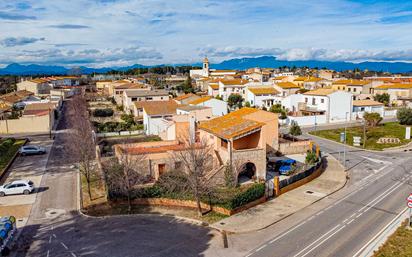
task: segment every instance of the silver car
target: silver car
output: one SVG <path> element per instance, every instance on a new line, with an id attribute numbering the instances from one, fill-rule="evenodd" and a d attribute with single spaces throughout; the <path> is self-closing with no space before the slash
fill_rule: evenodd
<path id="1" fill-rule="evenodd" d="M 28 180 L 16 180 L 1 186 L 0 187 L 0 195 L 1 197 L 7 195 L 22 194 L 27 195 L 34 191 L 34 184 L 32 181 Z"/>
<path id="2" fill-rule="evenodd" d="M 31 155 L 40 154 L 44 154 L 46 153 L 46 149 L 42 147 L 33 145 L 30 145 L 26 146 L 22 146 L 19 151 L 20 154 L 23 155 Z"/>

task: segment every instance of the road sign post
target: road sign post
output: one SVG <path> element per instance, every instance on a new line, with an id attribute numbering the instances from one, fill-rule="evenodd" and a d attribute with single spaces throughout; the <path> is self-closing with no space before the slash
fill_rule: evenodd
<path id="1" fill-rule="evenodd" d="M 407 199 L 407 207 L 409 208 L 408 223 L 409 221 L 408 226 L 411 226 L 411 216 L 412 212 L 411 214 L 412 210 L 412 194 L 411 194 L 407 197 L 406 201 Z"/>

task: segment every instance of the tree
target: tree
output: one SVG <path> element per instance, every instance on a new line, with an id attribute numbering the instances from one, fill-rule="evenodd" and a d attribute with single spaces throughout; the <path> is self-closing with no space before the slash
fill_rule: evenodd
<path id="1" fill-rule="evenodd" d="M 390 97 L 388 93 L 384 93 L 382 94 L 378 94 L 374 96 L 374 100 L 379 102 L 384 103 L 385 106 L 388 106 L 390 101 Z"/>
<path id="2" fill-rule="evenodd" d="M 228 103 L 229 107 L 233 108 L 235 106 L 241 107 L 242 105 L 243 99 L 241 95 L 239 94 L 231 94 L 228 98 Z"/>
<path id="3" fill-rule="evenodd" d="M 118 159 L 112 159 L 104 169 L 105 179 L 110 193 L 118 194 L 126 196 L 128 205 L 128 212 L 131 213 L 132 205 L 131 201 L 133 192 L 136 186 L 141 185 L 148 180 L 147 176 L 144 176 L 145 164 L 145 155 L 135 155 L 132 157 L 125 152 L 124 148 L 119 148 L 120 150 L 118 153 Z"/>
<path id="4" fill-rule="evenodd" d="M 249 101 L 248 100 L 245 104 L 245 107 L 251 107 L 251 105 Z"/>
<path id="5" fill-rule="evenodd" d="M 270 112 L 277 113 L 279 114 L 279 118 L 282 119 L 286 119 L 287 117 L 286 110 L 280 105 L 282 104 L 274 104 L 276 105 L 272 105 L 270 109 Z"/>
<path id="6" fill-rule="evenodd" d="M 366 112 L 363 117 L 368 127 L 374 127 L 378 125 L 382 120 L 381 114 L 373 112 L 370 113 Z"/>
<path id="7" fill-rule="evenodd" d="M 412 109 L 410 108 L 403 108 L 399 110 L 398 109 L 397 115 L 398 121 L 399 119 L 400 124 L 405 125 L 412 125 Z"/>
<path id="8" fill-rule="evenodd" d="M 290 135 L 294 136 L 298 136 L 302 134 L 301 128 L 300 127 L 296 121 L 292 121 L 291 124 L 289 132 Z"/>
<path id="9" fill-rule="evenodd" d="M 95 174 L 94 165 L 96 158 L 96 146 L 91 124 L 89 120 L 89 116 L 86 104 L 86 101 L 84 97 L 80 95 L 76 95 L 71 100 L 67 102 L 67 115 L 70 131 L 67 138 L 67 154 L 71 157 L 73 161 L 79 163 L 79 170 L 85 179 L 87 184 L 88 195 L 92 200 L 91 187 L 91 182 L 92 178 Z"/>
<path id="10" fill-rule="evenodd" d="M 305 159 L 305 163 L 310 165 L 314 164 L 318 161 L 318 157 L 317 157 L 315 152 L 313 151 L 307 151 Z"/>
<path id="11" fill-rule="evenodd" d="M 175 163 L 179 163 L 187 176 L 187 182 L 190 189 L 195 199 L 197 205 L 198 215 L 201 216 L 203 215 L 201 207 L 201 198 L 211 193 L 212 187 L 209 181 L 206 176 L 210 170 L 211 172 L 212 168 L 213 159 L 211 146 L 207 144 L 206 140 L 203 139 L 198 142 L 193 142 L 189 140 L 182 140 L 185 148 L 180 151 L 175 151 L 173 154 L 173 158 Z"/>

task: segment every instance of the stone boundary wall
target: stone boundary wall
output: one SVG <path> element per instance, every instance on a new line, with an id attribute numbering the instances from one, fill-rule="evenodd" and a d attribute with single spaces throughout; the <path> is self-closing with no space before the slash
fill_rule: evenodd
<path id="1" fill-rule="evenodd" d="M 179 207 L 189 208 L 196 209 L 197 207 L 196 201 L 188 200 L 184 200 L 165 198 L 140 198 L 132 200 L 132 204 L 139 205 L 156 206 Z M 266 202 L 266 195 L 260 198 L 247 204 L 232 210 L 227 209 L 223 207 L 216 206 L 212 206 L 208 204 L 201 202 L 201 207 L 203 211 L 207 211 L 211 210 L 225 215 L 230 216 L 243 211 L 250 208 L 262 203 Z M 115 203 L 127 203 L 124 201 L 112 201 Z"/>

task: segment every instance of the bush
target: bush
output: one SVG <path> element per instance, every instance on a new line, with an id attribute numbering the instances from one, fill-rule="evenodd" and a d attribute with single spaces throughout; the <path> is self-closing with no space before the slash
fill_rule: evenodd
<path id="1" fill-rule="evenodd" d="M 0 143 L 0 152 L 1 154 L 5 154 L 9 149 L 16 141 L 16 139 L 14 138 L 8 138 L 4 140 L 2 141 L 4 142 Z"/>
<path id="2" fill-rule="evenodd" d="M 373 112 L 369 113 L 367 111 L 364 115 L 364 119 L 366 122 L 368 126 L 373 127 L 377 126 L 382 120 L 381 114 Z"/>
<path id="3" fill-rule="evenodd" d="M 98 117 L 109 117 L 113 116 L 114 112 L 113 109 L 109 108 L 105 108 L 107 109 L 95 109 L 93 112 L 93 116 Z"/>
<path id="4" fill-rule="evenodd" d="M 253 185 L 245 191 L 240 193 L 236 195 L 226 203 L 224 204 L 224 208 L 225 207 L 232 210 L 247 204 L 260 198 L 264 196 L 265 192 L 265 184 L 261 183 L 258 183 Z"/>
<path id="5" fill-rule="evenodd" d="M 412 109 L 410 108 L 403 108 L 399 110 L 398 109 L 397 115 L 398 121 L 399 119 L 400 124 L 405 125 L 412 125 Z"/>

